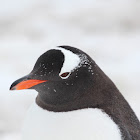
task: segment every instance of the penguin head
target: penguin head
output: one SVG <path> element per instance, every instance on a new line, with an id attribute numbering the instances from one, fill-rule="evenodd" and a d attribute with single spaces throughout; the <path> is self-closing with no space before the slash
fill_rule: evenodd
<path id="1" fill-rule="evenodd" d="M 91 89 L 96 80 L 95 75 L 96 69 L 96 65 L 94 61 L 87 54 L 80 50 L 76 48 L 68 46 L 60 46 L 46 52 L 39 57 L 31 73 L 24 77 L 17 80 L 11 85 L 10 89 L 12 90 L 31 89 L 35 89 L 38 93 L 37 99 L 38 98 L 43 104 L 56 105 L 54 106 L 66 104 L 77 100 L 85 96 Z"/>

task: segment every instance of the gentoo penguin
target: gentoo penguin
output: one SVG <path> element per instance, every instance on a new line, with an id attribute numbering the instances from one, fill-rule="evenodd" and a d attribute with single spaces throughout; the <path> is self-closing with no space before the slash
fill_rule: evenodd
<path id="1" fill-rule="evenodd" d="M 49 50 L 39 57 L 32 71 L 26 76 L 16 81 L 11 85 L 10 90 L 35 89 L 38 93 L 37 97 L 35 102 L 29 110 L 23 129 L 23 140 L 140 140 L 140 123 L 138 119 L 133 111 L 127 102 L 114 84 L 104 73 L 98 66 L 91 57 L 82 51 L 76 48 L 68 46 L 60 46 L 53 49 Z"/>

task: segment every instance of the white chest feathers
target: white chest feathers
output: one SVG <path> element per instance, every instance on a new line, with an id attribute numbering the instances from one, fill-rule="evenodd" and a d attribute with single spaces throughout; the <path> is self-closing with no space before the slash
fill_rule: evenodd
<path id="1" fill-rule="evenodd" d="M 121 136 L 120 131 L 118 127 L 107 114 L 106 114 L 99 109 L 85 109 L 74 111 L 57 113 L 48 111 L 43 109 L 39 107 L 34 103 L 30 109 L 24 124 L 23 133 L 23 139 L 21 140 L 121 140 Z"/>

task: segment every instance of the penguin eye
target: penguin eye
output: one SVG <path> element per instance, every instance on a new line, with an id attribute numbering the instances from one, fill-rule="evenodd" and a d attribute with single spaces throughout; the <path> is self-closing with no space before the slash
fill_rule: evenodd
<path id="1" fill-rule="evenodd" d="M 64 79 L 68 77 L 70 74 L 70 72 L 66 72 L 64 73 L 63 73 L 59 76 Z"/>

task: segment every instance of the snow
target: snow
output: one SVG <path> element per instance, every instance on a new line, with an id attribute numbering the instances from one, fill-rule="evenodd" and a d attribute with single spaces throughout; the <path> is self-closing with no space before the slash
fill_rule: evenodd
<path id="1" fill-rule="evenodd" d="M 21 138 L 20 134 L 18 133 L 7 133 L 3 135 L 0 137 L 1 140 L 20 140 Z"/>
<path id="2" fill-rule="evenodd" d="M 0 73 L 0 83 L 1 87 L 0 100 L 0 139 L 3 140 L 20 140 L 20 135 L 19 133 L 28 108 L 33 101 L 37 93 L 33 90 L 17 91 L 9 91 L 9 88 L 12 82 L 21 77 L 28 74 L 32 69 L 36 60 L 41 54 L 50 49 L 60 45 L 71 45 L 83 50 L 90 55 L 103 70 L 115 83 L 132 107 L 140 120 L 140 91 L 139 87 L 140 79 L 140 20 L 139 16 L 140 14 L 140 2 L 136 0 L 120 0 L 116 1 L 114 0 L 106 2 L 101 0 L 97 1 L 89 0 L 76 0 L 67 1 L 61 0 L 41 1 L 37 0 L 23 1 L 14 0 L 11 2 L 10 0 L 0 1 L 0 62 L 1 66 Z"/>

